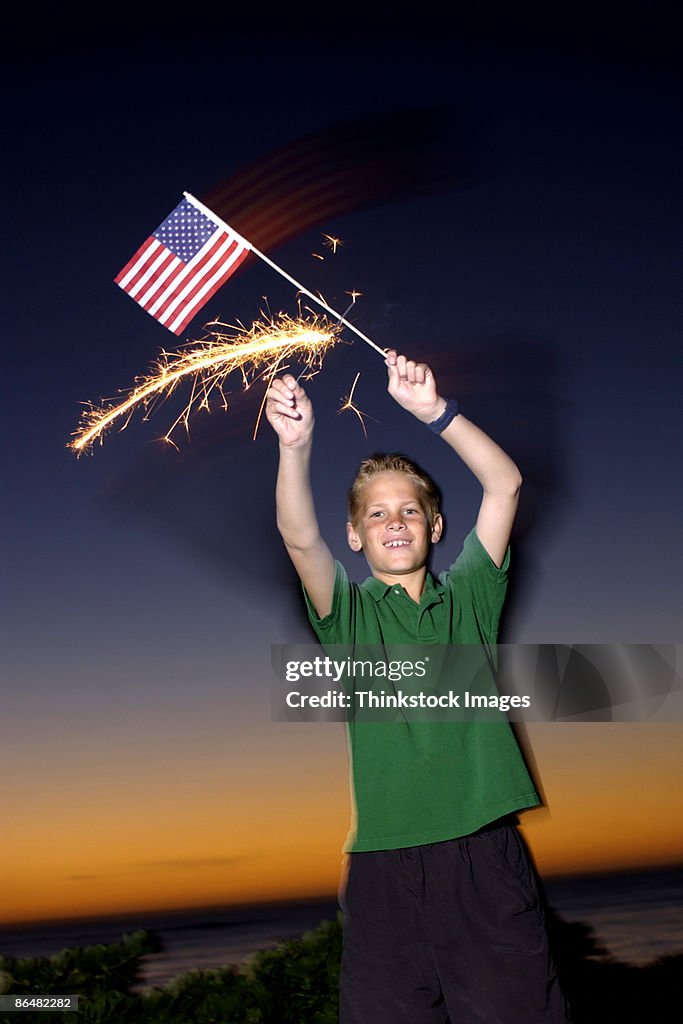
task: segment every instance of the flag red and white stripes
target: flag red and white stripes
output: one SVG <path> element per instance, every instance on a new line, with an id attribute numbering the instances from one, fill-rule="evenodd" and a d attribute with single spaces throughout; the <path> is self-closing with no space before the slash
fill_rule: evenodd
<path id="1" fill-rule="evenodd" d="M 212 219 L 209 211 L 184 198 L 181 202 L 144 243 L 115 278 L 115 282 L 144 309 L 175 334 L 179 334 L 243 261 L 252 247 L 221 221 Z"/>

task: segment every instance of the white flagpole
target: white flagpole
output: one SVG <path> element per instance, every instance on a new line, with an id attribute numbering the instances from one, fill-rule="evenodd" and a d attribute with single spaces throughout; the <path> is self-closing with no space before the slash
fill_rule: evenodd
<path id="1" fill-rule="evenodd" d="M 303 286 L 238 233 L 212 211 L 188 192 L 183 192 L 185 198 L 214 222 L 232 233 L 244 247 L 251 251 L 290 282 L 302 293 L 318 304 L 380 354 L 382 358 L 386 358 L 386 353 L 368 337 L 340 314 L 327 305 L 322 299 L 311 292 Z"/>

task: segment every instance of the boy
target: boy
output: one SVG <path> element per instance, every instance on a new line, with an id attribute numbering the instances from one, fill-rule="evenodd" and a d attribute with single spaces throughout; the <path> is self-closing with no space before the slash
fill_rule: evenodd
<path id="1" fill-rule="evenodd" d="M 513 812 L 540 803 L 508 723 L 435 723 L 382 722 L 350 727 L 357 832 L 346 848 L 350 855 L 344 906 L 344 940 L 340 992 L 340 1018 L 343 1024 L 556 1024 L 569 1020 L 550 955 L 535 877 L 516 827 Z M 364 553 L 373 576 L 360 586 L 352 585 L 320 535 L 309 478 L 314 418 L 310 399 L 291 375 L 274 380 L 268 394 L 266 413 L 281 442 L 276 496 L 278 528 L 303 586 L 312 625 L 322 643 L 382 644 L 423 642 L 494 645 L 507 581 L 509 539 L 522 480 L 515 464 L 485 433 L 458 413 L 457 404 L 439 396 L 431 369 L 391 350 L 387 353 L 388 389 L 393 398 L 450 445 L 483 486 L 483 497 L 476 524 L 455 564 L 435 582 L 427 570 L 431 545 L 439 542 L 443 527 L 436 488 L 426 475 L 402 455 L 366 459 L 351 489 L 347 535 L 350 548 Z"/>

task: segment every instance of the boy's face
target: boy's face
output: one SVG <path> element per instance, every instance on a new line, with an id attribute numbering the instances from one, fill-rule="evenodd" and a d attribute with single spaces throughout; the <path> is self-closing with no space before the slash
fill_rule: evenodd
<path id="1" fill-rule="evenodd" d="M 360 513 L 356 524 L 347 523 L 347 536 L 350 547 L 355 551 L 363 550 L 373 574 L 401 575 L 412 572 L 426 565 L 431 544 L 438 542 L 442 531 L 441 515 L 437 515 L 431 529 L 421 499 L 420 490 L 410 477 L 400 471 L 385 471 L 374 476 L 364 485 Z"/>

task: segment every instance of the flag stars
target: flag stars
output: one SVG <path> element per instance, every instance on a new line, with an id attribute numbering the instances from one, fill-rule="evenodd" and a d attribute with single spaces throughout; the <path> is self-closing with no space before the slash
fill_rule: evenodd
<path id="1" fill-rule="evenodd" d="M 184 262 L 189 262 L 200 250 L 216 231 L 216 225 L 199 210 L 184 200 L 159 227 L 154 233 L 155 237 Z"/>

